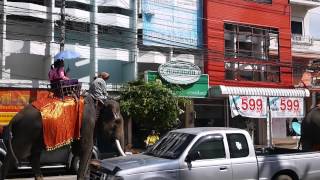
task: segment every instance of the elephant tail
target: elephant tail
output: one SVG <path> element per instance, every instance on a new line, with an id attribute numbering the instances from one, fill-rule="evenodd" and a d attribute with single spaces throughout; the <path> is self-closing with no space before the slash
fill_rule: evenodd
<path id="1" fill-rule="evenodd" d="M 9 150 L 13 158 L 15 165 L 18 165 L 19 163 L 19 161 L 14 152 L 12 146 L 12 140 L 13 136 L 12 131 L 12 121 L 11 121 L 8 126 L 8 134 L 9 132 L 8 137 L 8 152 Z"/>

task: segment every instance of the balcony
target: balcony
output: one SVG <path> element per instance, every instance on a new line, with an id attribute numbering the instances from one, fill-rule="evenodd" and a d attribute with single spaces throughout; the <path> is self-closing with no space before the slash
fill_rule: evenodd
<path id="1" fill-rule="evenodd" d="M 320 40 L 318 39 L 313 39 L 312 37 L 308 36 L 294 35 L 293 33 L 292 38 L 292 52 L 293 56 L 297 57 L 312 58 L 319 58 L 320 54 Z"/>
<path id="2" fill-rule="evenodd" d="M 292 43 L 295 44 L 301 45 L 312 46 L 312 38 L 309 36 L 305 36 L 294 34 L 292 34 Z"/>
<path id="3" fill-rule="evenodd" d="M 290 0 L 291 5 L 292 4 L 306 6 L 310 8 L 314 8 L 320 6 L 320 0 Z"/>
<path id="4" fill-rule="evenodd" d="M 32 3 L 20 2 L 10 2 L 8 1 L 5 6 L 5 12 L 9 14 L 12 14 L 22 16 L 30 16 L 43 19 L 47 19 L 48 15 L 47 11 L 48 7 L 45 6 Z"/>

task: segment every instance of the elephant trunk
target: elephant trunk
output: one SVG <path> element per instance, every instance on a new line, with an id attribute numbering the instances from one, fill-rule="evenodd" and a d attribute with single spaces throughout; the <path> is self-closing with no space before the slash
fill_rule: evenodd
<path id="1" fill-rule="evenodd" d="M 12 122 L 13 122 L 12 120 L 9 124 L 8 129 L 8 134 L 9 132 L 8 137 L 8 147 L 9 145 L 8 149 L 10 152 L 15 162 L 15 165 L 18 165 L 19 163 L 18 159 L 15 154 L 12 147 Z"/>
<path id="2" fill-rule="evenodd" d="M 126 156 L 126 155 L 123 150 L 120 144 L 120 141 L 117 139 L 116 138 L 115 142 L 118 150 L 121 155 L 122 156 Z"/>

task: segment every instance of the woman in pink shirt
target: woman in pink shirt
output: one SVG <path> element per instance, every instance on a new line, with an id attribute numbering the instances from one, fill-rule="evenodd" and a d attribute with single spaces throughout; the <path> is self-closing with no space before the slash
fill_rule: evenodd
<path id="1" fill-rule="evenodd" d="M 69 80 L 69 79 L 66 75 L 66 73 L 64 69 L 64 61 L 61 59 L 59 59 L 55 61 L 53 67 L 51 67 L 51 69 L 48 74 L 49 78 L 49 79 L 51 83 L 54 82 L 61 80 Z"/>

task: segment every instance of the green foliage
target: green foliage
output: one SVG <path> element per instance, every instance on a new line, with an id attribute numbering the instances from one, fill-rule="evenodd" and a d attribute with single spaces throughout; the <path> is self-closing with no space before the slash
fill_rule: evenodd
<path id="1" fill-rule="evenodd" d="M 181 111 L 180 107 L 184 107 L 188 103 L 190 103 L 190 100 L 180 97 L 173 93 L 172 87 L 168 87 L 162 84 L 161 81 L 151 82 L 145 82 L 140 80 L 131 83 L 122 90 L 121 95 L 120 103 L 122 114 L 132 118 L 135 121 L 142 125 L 146 128 L 150 128 L 155 129 L 159 131 L 165 130 L 169 130 L 176 127 L 180 122 L 178 118 L 180 110 Z"/>

